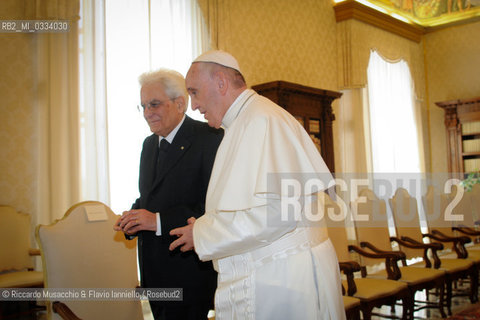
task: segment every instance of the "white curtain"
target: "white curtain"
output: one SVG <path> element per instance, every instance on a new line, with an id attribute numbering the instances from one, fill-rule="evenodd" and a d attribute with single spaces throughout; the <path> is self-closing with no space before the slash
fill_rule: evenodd
<path id="1" fill-rule="evenodd" d="M 65 33 L 47 33 L 31 35 L 35 40 L 35 62 L 36 68 L 31 71 L 35 74 L 37 82 L 34 103 L 36 111 L 36 129 L 38 133 L 38 144 L 35 145 L 37 157 L 36 170 L 37 174 L 36 196 L 35 194 L 37 215 L 34 219 L 34 224 L 49 224 L 56 219 L 61 218 L 69 207 L 78 202 L 80 195 L 79 189 L 78 132 L 78 23 L 79 1 L 55 1 L 31 1 L 25 2 L 25 17 L 29 19 L 60 19 L 69 20 L 70 30 Z"/>
<path id="2" fill-rule="evenodd" d="M 140 153 L 144 138 L 151 133 L 142 115 L 136 107 L 140 102 L 138 77 L 141 73 L 162 67 L 176 70 L 185 75 L 193 58 L 207 49 L 208 38 L 200 10 L 195 0 L 84 0 L 83 12 L 85 32 L 80 33 L 83 37 L 84 71 L 84 84 L 82 148 L 82 190 L 84 199 L 97 199 L 106 203 L 118 214 L 129 208 L 138 195 L 138 176 Z M 204 119 L 198 112 L 194 113 L 189 109 L 188 114 L 197 119 Z"/>
<path id="3" fill-rule="evenodd" d="M 368 87 L 372 158 L 373 171 L 377 173 L 416 173 L 421 172 L 418 139 L 418 135 L 414 113 L 414 103 L 413 84 L 408 64 L 403 60 L 392 62 L 386 61 L 376 51 L 372 51 L 367 71 L 368 77 Z"/>
<path id="4" fill-rule="evenodd" d="M 81 188 L 82 198 L 86 200 L 98 200 L 108 204 L 110 203 L 108 168 L 107 138 L 106 131 L 107 123 L 105 81 L 105 37 L 104 0 L 82 0 L 81 5 L 81 19 L 79 25 L 80 35 L 79 35 L 80 103 L 79 107 L 80 121 Z"/>
<path id="5" fill-rule="evenodd" d="M 420 156 L 421 151 L 419 146 L 418 133 L 415 116 L 415 101 L 413 84 L 408 64 L 405 60 L 388 61 L 379 55 L 376 51 L 372 51 L 370 57 L 367 73 L 368 82 L 369 116 L 371 159 L 374 180 L 373 189 L 377 195 L 387 201 L 392 197 L 398 188 L 405 188 L 414 197 L 421 200 L 424 179 Z M 390 208 L 387 207 L 389 219 L 390 233 L 394 236 L 395 230 Z M 424 217 L 419 210 L 421 225 L 424 226 Z"/>

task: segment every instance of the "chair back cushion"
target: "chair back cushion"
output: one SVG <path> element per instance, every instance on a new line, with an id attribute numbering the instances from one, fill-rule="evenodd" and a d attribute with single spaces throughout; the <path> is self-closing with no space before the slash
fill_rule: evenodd
<path id="1" fill-rule="evenodd" d="M 338 261 L 343 262 L 352 260 L 349 253 L 348 248 L 348 239 L 347 230 L 345 226 L 345 222 L 342 220 L 343 227 L 339 227 L 339 225 L 335 223 L 331 223 L 327 222 L 328 232 L 329 237 L 335 249 L 337 255 Z M 320 193 L 319 196 L 320 201 L 323 205 L 324 214 L 327 215 L 329 211 L 332 211 L 332 214 L 337 215 L 341 215 L 340 212 L 342 209 L 340 205 L 331 198 L 328 194 L 324 193 Z"/>
<path id="2" fill-rule="evenodd" d="M 391 208 L 396 229 L 396 235 L 400 238 L 403 236 L 408 237 L 421 243 L 423 243 L 423 238 L 420 223 L 416 198 L 410 196 L 407 190 L 403 188 L 398 188 L 393 197 L 388 200 Z M 400 245 L 400 250 L 406 254 L 408 259 L 423 257 L 423 250 L 408 248 Z"/>
<path id="3" fill-rule="evenodd" d="M 123 233 L 114 231 L 113 226 L 118 217 L 105 205 L 99 202 L 83 202 L 70 208 L 63 218 L 48 226 L 38 226 L 37 231 L 37 236 L 41 247 L 44 266 L 46 288 L 83 288 L 87 289 L 104 288 L 134 288 L 138 285 L 136 255 L 136 240 L 126 240 Z M 64 301 L 58 299 L 66 304 L 80 319 L 135 319 L 142 318 L 141 304 L 139 300 L 125 301 L 102 301 L 97 299 L 87 300 Z M 88 221 L 86 210 L 89 206 L 101 211 L 105 211 L 105 219 L 100 221 Z M 51 314 L 51 308 L 49 304 L 49 314 Z"/>
<path id="4" fill-rule="evenodd" d="M 0 206 L 0 271 L 17 270 L 17 271 L 24 270 L 28 268 L 33 268 L 33 261 L 29 254 L 29 250 L 31 246 L 30 240 L 31 222 L 31 217 L 27 214 L 19 213 L 11 207 L 7 206 Z"/>
<path id="5" fill-rule="evenodd" d="M 359 198 L 356 199 L 350 204 L 355 217 L 354 221 L 357 241 L 357 245 L 360 245 L 360 242 L 367 242 L 382 250 L 388 251 L 392 250 L 388 225 L 388 218 L 386 208 L 386 204 L 384 200 L 378 198 L 371 189 L 363 189 L 359 194 Z M 373 266 L 384 262 L 384 259 L 374 259 L 361 256 L 362 265 Z"/>

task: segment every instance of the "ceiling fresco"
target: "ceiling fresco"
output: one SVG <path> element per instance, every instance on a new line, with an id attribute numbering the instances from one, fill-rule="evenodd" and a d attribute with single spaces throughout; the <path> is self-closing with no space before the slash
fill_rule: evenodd
<path id="1" fill-rule="evenodd" d="M 357 1 L 381 11 L 406 22 L 415 23 L 424 27 L 431 27 L 443 25 L 466 20 L 472 20 L 480 18 L 480 0 L 359 0 Z"/>

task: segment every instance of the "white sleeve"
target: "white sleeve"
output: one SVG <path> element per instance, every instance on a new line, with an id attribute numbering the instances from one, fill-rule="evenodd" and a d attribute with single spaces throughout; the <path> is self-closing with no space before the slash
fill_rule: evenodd
<path id="1" fill-rule="evenodd" d="M 162 235 L 161 224 L 160 216 L 159 212 L 154 213 L 156 214 L 156 226 L 157 224 L 156 232 L 156 236 L 160 236 Z"/>
<path id="2" fill-rule="evenodd" d="M 267 245 L 296 228 L 297 222 L 292 219 L 282 219 L 279 200 L 274 201 L 269 201 L 267 205 L 240 211 L 224 211 L 217 213 L 207 213 L 196 220 L 193 230 L 194 246 L 199 258 L 204 261 L 221 258 L 242 253 Z"/>

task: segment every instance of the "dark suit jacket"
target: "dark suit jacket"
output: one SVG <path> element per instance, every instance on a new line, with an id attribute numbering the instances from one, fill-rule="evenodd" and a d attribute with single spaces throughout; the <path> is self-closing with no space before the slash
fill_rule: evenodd
<path id="1" fill-rule="evenodd" d="M 217 149 L 223 137 L 223 130 L 210 128 L 206 123 L 193 120 L 187 116 L 168 149 L 160 174 L 156 174 L 156 166 L 159 138 L 154 134 L 145 139 L 141 156 L 139 183 L 140 196 L 133 205 L 131 209 L 143 209 L 160 213 L 162 235 L 157 237 L 153 231 L 142 231 L 138 233 L 138 245 L 142 287 L 149 288 L 183 288 L 183 303 L 200 302 L 213 303 L 213 298 L 216 287 L 216 273 L 213 269 L 211 262 L 201 262 L 194 251 L 183 253 L 178 249 L 169 252 L 169 244 L 177 238 L 169 235 L 170 230 L 187 225 L 187 219 L 191 217 L 198 217 L 204 214 L 206 193 L 209 180 Z"/>

